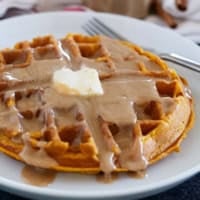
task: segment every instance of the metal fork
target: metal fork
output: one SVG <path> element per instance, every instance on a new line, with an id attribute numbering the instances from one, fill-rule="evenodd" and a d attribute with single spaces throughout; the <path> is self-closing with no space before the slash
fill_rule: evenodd
<path id="1" fill-rule="evenodd" d="M 128 39 L 124 37 L 109 27 L 96 17 L 94 17 L 87 22 L 87 23 L 82 26 L 83 30 L 90 35 L 104 35 L 117 39 L 128 41 Z M 184 57 L 174 53 L 159 53 L 153 49 L 143 48 L 145 49 L 152 52 L 156 54 L 161 58 L 167 61 L 169 61 L 180 65 L 185 67 L 189 69 L 200 73 L 200 63 Z"/>

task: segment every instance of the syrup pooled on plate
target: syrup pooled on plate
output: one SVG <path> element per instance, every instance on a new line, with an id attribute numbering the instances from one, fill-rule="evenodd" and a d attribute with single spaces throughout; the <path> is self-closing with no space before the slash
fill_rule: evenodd
<path id="1" fill-rule="evenodd" d="M 44 187 L 45 186 L 49 186 L 47 185 L 52 184 L 56 177 L 56 172 L 52 170 L 43 169 L 30 166 L 27 165 L 26 164 L 22 170 L 21 174 L 22 178 L 23 179 L 25 183 L 27 183 L 31 185 Z"/>

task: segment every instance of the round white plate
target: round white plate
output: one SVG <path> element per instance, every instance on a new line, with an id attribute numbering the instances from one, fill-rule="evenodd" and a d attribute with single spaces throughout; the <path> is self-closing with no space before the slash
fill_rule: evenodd
<path id="1" fill-rule="evenodd" d="M 148 176 L 143 179 L 133 179 L 125 175 L 121 175 L 116 181 L 111 184 L 104 184 L 96 181 L 95 176 L 90 175 L 70 174 L 59 173 L 54 182 L 47 187 L 37 187 L 25 184 L 21 177 L 21 172 L 23 164 L 9 158 L 0 153 L 0 188 L 7 191 L 26 197 L 38 199 L 93 199 L 97 198 L 106 199 L 123 199 L 127 198 L 134 199 L 157 193 L 167 189 L 185 180 L 200 171 L 200 158 L 199 154 L 200 140 L 200 136 L 199 132 L 200 128 L 200 87 L 198 86 L 200 81 L 200 74 L 191 71 L 182 67 L 176 66 L 177 70 L 187 78 L 190 84 L 195 99 L 196 107 L 196 122 L 195 126 L 181 146 L 181 152 L 173 154 L 156 164 L 148 168 L 147 172 Z M 81 27 L 85 23 L 94 15 L 103 21 L 115 30 L 119 32 L 128 39 L 138 44 L 164 52 L 174 52 L 195 60 L 200 61 L 200 48 L 190 41 L 185 39 L 171 31 L 131 18 L 107 14 L 85 13 L 73 13 L 58 12 L 54 13 L 47 13 L 25 16 L 4 20 L 0 22 L 0 48 L 12 46 L 15 42 L 26 39 L 30 39 L 36 36 L 48 34 L 52 34 L 59 38 L 70 32 L 84 33 Z"/>

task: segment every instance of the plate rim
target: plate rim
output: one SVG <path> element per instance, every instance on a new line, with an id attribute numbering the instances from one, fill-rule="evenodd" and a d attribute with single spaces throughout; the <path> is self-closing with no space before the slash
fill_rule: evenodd
<path id="1" fill-rule="evenodd" d="M 74 191 L 66 191 L 59 191 L 53 188 L 47 188 L 34 186 L 23 183 L 19 183 L 2 177 L 0 177 L 0 183 L 3 187 L 1 188 L 5 188 L 5 190 L 9 191 L 9 189 L 13 189 L 11 190 L 16 192 L 13 193 L 20 194 L 24 192 L 25 192 L 26 195 L 35 194 L 37 194 L 43 197 L 59 198 L 64 199 L 62 198 L 88 199 L 92 199 L 94 198 L 99 199 L 123 197 L 127 196 L 136 195 L 146 194 L 151 192 L 155 190 L 160 190 L 165 187 L 166 188 L 170 188 L 170 186 L 176 183 L 178 178 L 178 183 L 180 183 L 186 180 L 190 177 L 194 175 L 199 172 L 200 164 L 198 166 L 191 168 L 183 173 L 179 174 L 179 175 L 168 178 L 167 181 L 158 181 L 157 183 L 153 184 L 150 183 L 146 185 L 146 190 L 142 189 L 121 191 L 119 189 L 113 193 L 112 193 L 108 191 L 101 192 L 101 194 L 97 191 L 93 191 L 93 193 L 76 193 L 75 195 Z M 2 181 L 6 184 L 2 185 Z"/>

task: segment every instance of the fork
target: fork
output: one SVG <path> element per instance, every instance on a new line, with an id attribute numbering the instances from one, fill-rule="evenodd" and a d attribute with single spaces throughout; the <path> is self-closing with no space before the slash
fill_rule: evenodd
<path id="1" fill-rule="evenodd" d="M 90 35 L 100 35 L 98 34 L 104 35 L 117 39 L 128 41 L 128 39 L 127 39 L 120 34 L 109 27 L 96 17 L 94 17 L 91 19 L 85 24 L 82 27 L 85 32 Z M 176 64 L 178 64 L 185 67 L 189 69 L 200 73 L 200 63 L 196 61 L 194 61 L 190 59 L 179 55 L 174 53 L 159 53 L 153 49 L 143 48 L 154 53 L 164 60 L 172 62 Z"/>

